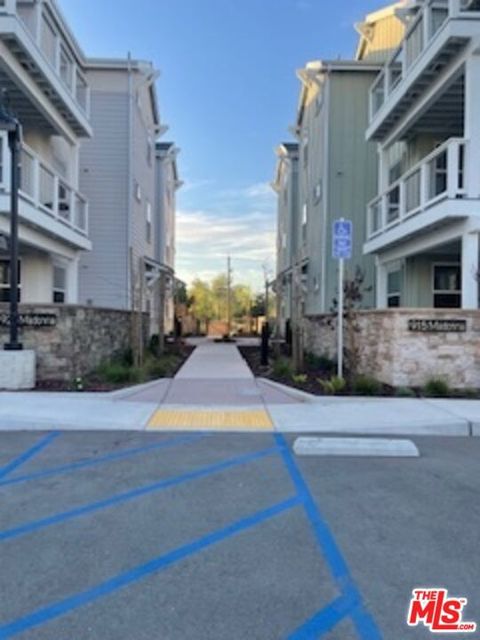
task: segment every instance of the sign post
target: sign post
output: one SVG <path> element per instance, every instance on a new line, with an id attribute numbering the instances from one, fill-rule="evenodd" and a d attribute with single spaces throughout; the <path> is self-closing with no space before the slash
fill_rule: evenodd
<path id="1" fill-rule="evenodd" d="M 343 360 L 344 308 L 344 259 L 351 259 L 352 249 L 352 238 L 353 226 L 351 221 L 342 218 L 334 222 L 333 227 L 333 258 L 339 261 L 338 276 L 339 274 L 338 291 L 337 344 L 337 376 L 343 378 Z"/>

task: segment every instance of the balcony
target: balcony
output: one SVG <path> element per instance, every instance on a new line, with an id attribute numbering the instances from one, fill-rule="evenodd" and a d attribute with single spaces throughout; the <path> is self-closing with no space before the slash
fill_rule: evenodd
<path id="1" fill-rule="evenodd" d="M 78 136 L 92 136 L 92 130 L 89 123 L 90 97 L 89 89 L 77 52 L 54 9 L 48 2 L 32 2 L 32 0 L 4 0 L 0 5 L 0 39 L 8 49 L 11 58 L 5 56 L 1 66 L 1 82 L 14 102 L 19 89 L 23 95 L 23 100 L 18 97 L 19 109 L 25 101 L 29 102 L 33 99 L 32 85 L 21 86 L 22 76 L 25 72 L 40 90 L 39 103 L 40 110 L 46 111 L 46 105 L 53 104 Z"/>
<path id="2" fill-rule="evenodd" d="M 50 235 L 58 238 L 79 249 L 91 249 L 91 244 L 88 235 L 88 201 L 54 169 L 29 147 L 22 143 L 21 153 L 20 172 L 19 213 L 21 222 L 41 229 Z M 0 213 L 10 212 L 10 152 L 5 135 L 3 133 L 0 137 Z"/>
<path id="3" fill-rule="evenodd" d="M 365 253 L 372 253 L 402 240 L 411 235 L 443 222 L 468 215 L 471 211 L 471 201 L 467 200 L 467 193 L 465 181 L 465 158 L 466 140 L 459 138 L 450 138 L 389 186 L 387 190 L 369 203 L 367 214 L 367 222 L 368 238 L 365 247 Z"/>
<path id="4" fill-rule="evenodd" d="M 452 78 L 455 71 L 455 62 L 470 40 L 478 35 L 480 15 L 480 0 L 426 0 L 424 4 L 415 14 L 411 15 L 402 44 L 392 55 L 370 90 L 370 124 L 367 131 L 367 139 L 383 140 L 392 130 L 426 90 L 437 82 L 441 83 L 443 73 Z"/>

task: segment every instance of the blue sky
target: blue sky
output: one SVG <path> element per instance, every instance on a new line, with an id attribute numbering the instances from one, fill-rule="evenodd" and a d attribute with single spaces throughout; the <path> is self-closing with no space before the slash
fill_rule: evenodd
<path id="1" fill-rule="evenodd" d="M 235 281 L 260 286 L 262 266 L 266 261 L 273 272 L 274 264 L 275 197 L 267 185 L 272 180 L 275 164 L 274 147 L 284 139 L 291 139 L 287 128 L 294 120 L 299 88 L 294 71 L 311 59 L 353 56 L 357 37 L 352 24 L 383 3 L 369 0 L 213 0 L 58 0 L 86 55 L 124 57 L 130 50 L 133 57 L 151 60 L 161 72 L 158 89 L 162 121 L 171 127 L 163 140 L 172 139 L 180 147 L 179 168 L 185 184 L 178 197 L 177 271 L 180 277 L 189 280 L 196 275 L 209 277 L 224 269 L 227 252 L 232 254 Z"/>

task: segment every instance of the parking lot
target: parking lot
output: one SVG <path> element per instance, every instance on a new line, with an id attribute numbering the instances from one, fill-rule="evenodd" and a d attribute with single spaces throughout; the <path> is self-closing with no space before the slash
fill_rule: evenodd
<path id="1" fill-rule="evenodd" d="M 0 638 L 17 637 L 28 640 L 136 640 L 328 638 L 335 640 L 429 638 L 427 628 L 408 629 L 405 620 L 413 587 L 446 587 L 453 595 L 469 597 L 466 618 L 480 622 L 479 539 L 480 440 L 468 438 L 417 438 L 422 458 L 413 460 L 296 458 L 291 453 L 292 438 L 278 434 L 81 432 L 44 434 L 23 432 L 0 434 Z"/>

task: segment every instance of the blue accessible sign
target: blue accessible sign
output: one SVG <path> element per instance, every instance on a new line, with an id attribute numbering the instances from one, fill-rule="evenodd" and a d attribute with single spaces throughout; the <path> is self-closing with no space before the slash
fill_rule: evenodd
<path id="1" fill-rule="evenodd" d="M 334 221 L 333 228 L 333 259 L 350 259 L 352 254 L 352 244 L 353 226 L 350 220 L 341 219 L 341 220 Z"/>

